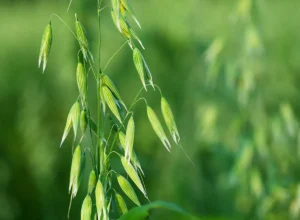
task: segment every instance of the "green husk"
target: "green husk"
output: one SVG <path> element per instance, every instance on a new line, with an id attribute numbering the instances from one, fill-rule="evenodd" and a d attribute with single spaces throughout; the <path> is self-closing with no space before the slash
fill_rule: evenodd
<path id="1" fill-rule="evenodd" d="M 39 56 L 38 66 L 40 67 L 42 62 L 43 62 L 43 72 L 45 71 L 49 54 L 51 49 L 52 41 L 52 30 L 51 21 L 46 27 L 42 38 L 40 51 Z"/>
<path id="2" fill-rule="evenodd" d="M 96 174 L 94 170 L 92 170 L 89 176 L 88 188 L 88 192 L 90 195 L 93 191 L 96 185 L 97 179 Z"/>
<path id="3" fill-rule="evenodd" d="M 92 200 L 90 196 L 91 195 L 87 195 L 84 200 L 82 205 L 81 212 L 81 220 L 91 220 L 92 210 Z"/>
<path id="4" fill-rule="evenodd" d="M 169 141 L 159 120 L 155 113 L 151 107 L 147 106 L 147 112 L 148 118 L 151 124 L 153 129 L 157 135 L 160 139 L 161 141 L 169 152 L 170 152 L 171 146 Z"/>
<path id="5" fill-rule="evenodd" d="M 120 175 L 117 175 L 117 180 L 119 184 L 119 185 L 122 190 L 128 197 L 130 199 L 137 205 L 140 206 L 140 203 L 131 185 L 128 181 L 127 179 Z"/>
<path id="6" fill-rule="evenodd" d="M 121 157 L 121 162 L 123 167 L 128 175 L 131 179 L 144 195 L 147 199 L 147 194 L 144 188 L 140 178 L 137 172 L 131 164 L 130 162 L 129 164 L 125 158 L 126 157 Z"/>
<path id="7" fill-rule="evenodd" d="M 176 124 L 171 108 L 167 101 L 163 96 L 161 99 L 161 108 L 162 114 L 164 118 L 165 122 L 172 137 L 175 143 L 178 144 L 180 140 L 180 138 Z"/>
<path id="8" fill-rule="evenodd" d="M 135 127 L 133 117 L 131 116 L 128 122 L 127 128 L 126 130 L 125 147 L 125 158 L 127 158 L 128 162 L 131 160 L 133 148 L 134 140 Z"/>

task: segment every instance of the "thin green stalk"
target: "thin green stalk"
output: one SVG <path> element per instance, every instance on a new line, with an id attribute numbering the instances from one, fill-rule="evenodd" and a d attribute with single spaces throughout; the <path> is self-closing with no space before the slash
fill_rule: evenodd
<path id="1" fill-rule="evenodd" d="M 101 119 L 102 115 L 101 108 L 101 93 L 102 89 L 101 77 L 101 15 L 100 17 L 101 9 L 101 0 L 98 0 L 97 12 L 98 16 L 98 41 L 98 65 L 97 84 L 97 89 L 98 101 L 97 99 L 98 107 L 98 124 L 97 122 L 98 127 L 97 134 L 98 138 L 97 139 L 98 143 L 97 147 L 98 151 L 96 151 L 96 158 L 98 158 L 97 163 L 97 167 L 99 164 L 98 174 L 101 174 L 103 171 L 104 166 L 103 168 L 104 149 L 101 140 L 101 129 L 100 131 L 101 125 Z"/>

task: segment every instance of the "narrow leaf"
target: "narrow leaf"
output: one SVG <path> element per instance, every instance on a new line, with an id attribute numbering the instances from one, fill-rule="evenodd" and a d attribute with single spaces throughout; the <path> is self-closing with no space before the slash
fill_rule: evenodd
<path id="1" fill-rule="evenodd" d="M 91 195 L 87 195 L 84 200 L 82 205 L 81 212 L 81 220 L 91 220 L 92 210 L 92 200 L 90 196 Z"/>
<path id="2" fill-rule="evenodd" d="M 128 197 L 130 199 L 137 205 L 140 206 L 140 203 L 131 185 L 128 181 L 127 179 L 120 175 L 117 175 L 117 180 L 119 184 L 119 185 L 122 190 Z"/>
<path id="3" fill-rule="evenodd" d="M 118 110 L 114 97 L 109 88 L 105 86 L 104 85 L 102 89 L 103 93 L 103 96 L 106 103 L 110 109 L 111 111 L 114 115 L 119 121 L 121 124 L 122 122 L 121 117 Z"/>
<path id="4" fill-rule="evenodd" d="M 171 146 L 169 140 L 168 140 L 163 128 L 158 118 L 155 113 L 151 107 L 147 106 L 147 112 L 148 118 L 151 124 L 153 129 L 164 145 L 169 152 L 171 148 Z"/>
<path id="5" fill-rule="evenodd" d="M 149 215 L 149 212 L 153 210 L 154 209 L 166 209 L 177 213 L 186 217 L 184 219 L 194 220 L 198 219 L 200 219 L 188 213 L 184 210 L 178 206 L 174 204 L 162 201 L 157 201 L 146 205 L 138 207 L 136 207 L 130 210 L 125 214 L 120 217 L 119 220 L 141 220 L 148 219 Z"/>
<path id="6" fill-rule="evenodd" d="M 131 179 L 144 195 L 147 199 L 147 194 L 143 186 L 139 176 L 138 175 L 137 171 L 135 169 L 131 164 L 126 161 L 125 157 L 121 157 L 121 161 L 122 165 L 124 168 L 126 172 Z"/>
<path id="7" fill-rule="evenodd" d="M 131 116 L 128 122 L 127 128 L 126 130 L 125 147 L 125 158 L 127 158 L 128 162 L 128 164 L 130 160 L 132 156 L 132 155 L 134 140 L 135 127 L 133 117 Z"/>
<path id="8" fill-rule="evenodd" d="M 173 114 L 169 104 L 168 104 L 167 100 L 163 97 L 161 99 L 161 108 L 162 114 L 164 118 L 165 122 L 172 137 L 176 144 L 178 144 L 180 140 L 180 137 L 178 131 Z"/>

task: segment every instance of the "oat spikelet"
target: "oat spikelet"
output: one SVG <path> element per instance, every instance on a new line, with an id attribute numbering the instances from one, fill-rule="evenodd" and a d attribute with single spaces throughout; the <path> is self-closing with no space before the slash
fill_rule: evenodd
<path id="1" fill-rule="evenodd" d="M 145 79 L 147 79 L 147 80 L 152 86 L 154 89 L 154 86 L 151 73 L 148 66 L 145 61 L 144 56 L 143 58 L 142 54 L 138 48 L 134 48 L 133 53 L 133 58 L 134 64 L 136 68 L 143 85 L 146 91 L 147 91 Z"/>
<path id="2" fill-rule="evenodd" d="M 126 0 L 121 0 L 121 10 L 122 8 L 121 12 L 123 16 L 125 16 L 125 12 L 129 12 L 128 13 L 132 18 L 141 30 L 141 26 L 134 13 L 132 9 L 129 4 L 128 4 Z"/>
<path id="3" fill-rule="evenodd" d="M 164 118 L 164 120 L 173 139 L 176 144 L 178 144 L 180 140 L 179 132 L 178 131 L 174 117 L 170 106 L 167 101 L 163 96 L 161 99 L 161 108 L 162 114 Z"/>
<path id="4" fill-rule="evenodd" d="M 85 69 L 83 64 L 79 61 L 77 65 L 77 72 L 76 70 L 77 81 L 78 89 L 83 103 L 85 103 L 85 101 L 87 93 L 87 77 Z"/>
<path id="5" fill-rule="evenodd" d="M 71 115 L 73 128 L 74 134 L 74 140 L 76 139 L 79 122 L 80 116 L 80 104 L 77 100 L 72 107 L 71 110 Z"/>
<path id="6" fill-rule="evenodd" d="M 118 207 L 120 214 L 124 214 L 128 212 L 128 210 L 125 202 L 123 198 L 120 194 L 116 193 L 116 199 Z"/>
<path id="7" fill-rule="evenodd" d="M 121 157 L 121 161 L 122 165 L 124 168 L 126 172 L 131 179 L 144 195 L 147 199 L 147 194 L 140 179 L 140 177 L 139 177 L 137 172 L 131 164 L 126 161 L 125 157 Z"/>
<path id="8" fill-rule="evenodd" d="M 138 206 L 140 206 L 140 203 L 131 185 L 128 181 L 127 179 L 120 175 L 117 175 L 117 180 L 119 185 L 122 190 L 128 197 L 130 199 Z"/>
<path id="9" fill-rule="evenodd" d="M 95 191 L 95 195 L 96 203 L 97 212 L 98 220 L 100 220 L 103 213 L 103 218 L 104 216 L 103 210 L 104 208 L 105 202 L 105 198 L 103 186 L 100 180 L 98 180 Z"/>
<path id="10" fill-rule="evenodd" d="M 79 187 L 80 177 L 80 172 L 82 164 L 82 157 L 81 150 L 80 146 L 77 146 L 73 154 L 71 168 L 69 186 L 69 192 L 73 191 L 72 192 L 72 197 L 73 199 L 76 195 Z"/>
<path id="11" fill-rule="evenodd" d="M 91 195 L 87 195 L 84 200 L 82 205 L 81 212 L 81 220 L 91 220 L 92 210 L 92 200 L 90 196 Z"/>
<path id="12" fill-rule="evenodd" d="M 170 152 L 171 146 L 169 141 L 159 120 L 155 113 L 151 107 L 147 106 L 147 112 L 148 118 L 151 124 L 153 129 L 157 135 L 160 139 L 161 141 L 169 152 Z"/>
<path id="13" fill-rule="evenodd" d="M 127 158 L 128 163 L 130 162 L 132 155 L 134 140 L 135 126 L 134 121 L 132 116 L 131 116 L 128 122 L 127 128 L 126 130 L 125 147 L 125 158 Z"/>
<path id="14" fill-rule="evenodd" d="M 132 29 L 129 24 L 124 18 L 120 16 L 118 20 L 117 19 L 113 10 L 112 9 L 111 13 L 114 23 L 118 29 L 118 24 L 119 21 L 121 30 L 117 29 L 119 30 L 122 35 L 127 39 L 129 40 L 129 46 L 130 46 L 132 50 L 134 45 L 133 41 L 133 38 L 140 44 L 143 49 L 145 49 L 141 41 Z"/>
<path id="15" fill-rule="evenodd" d="M 138 168 L 140 172 L 144 175 L 144 173 L 141 167 L 140 163 L 136 154 L 134 151 L 135 150 L 132 150 L 132 154 L 130 159 L 132 163 L 135 167 L 137 170 Z M 126 149 L 125 144 L 125 139 L 126 137 L 124 133 L 123 132 L 119 132 L 119 138 L 120 144 L 124 151 L 124 153 Z"/>
<path id="16" fill-rule="evenodd" d="M 87 124 L 87 117 L 86 110 L 84 110 L 81 112 L 80 119 L 80 127 L 83 135 L 85 133 L 87 126 L 88 122 Z"/>
<path id="17" fill-rule="evenodd" d="M 40 51 L 38 64 L 39 68 L 40 68 L 42 61 L 43 63 L 43 72 L 45 71 L 49 54 L 51 49 L 52 41 L 52 31 L 51 22 L 50 22 L 45 29 L 42 39 Z"/>
<path id="18" fill-rule="evenodd" d="M 104 99 L 106 104 L 107 104 L 111 111 L 118 120 L 121 124 L 122 122 L 121 117 L 119 113 L 118 108 L 113 95 L 109 88 L 105 86 L 102 87 L 103 95 Z"/>
<path id="19" fill-rule="evenodd" d="M 111 0 L 112 7 L 112 11 L 114 14 L 114 16 L 116 20 L 116 25 L 119 31 L 121 32 L 120 21 L 120 0 Z"/>
<path id="20" fill-rule="evenodd" d="M 67 119 L 63 135 L 60 146 L 60 148 L 68 135 L 72 126 L 72 118 L 71 111 L 70 111 L 67 117 Z"/>
<path id="21" fill-rule="evenodd" d="M 85 60 L 87 61 L 89 56 L 93 62 L 93 57 L 90 51 L 89 44 L 86 34 L 85 30 L 80 22 L 78 21 L 77 16 L 75 13 L 76 20 L 75 24 L 76 32 L 77 40 L 78 38 L 80 48 L 83 54 Z"/>
<path id="22" fill-rule="evenodd" d="M 146 92 L 147 90 L 147 89 L 145 81 L 145 75 L 143 61 L 142 55 L 138 48 L 134 48 L 133 53 L 133 61 L 138 73 L 144 88 L 145 88 Z"/>
<path id="23" fill-rule="evenodd" d="M 125 104 L 122 99 L 118 90 L 112 81 L 108 76 L 109 75 L 104 74 L 102 78 L 103 82 L 103 84 L 107 86 L 109 88 L 116 99 L 121 102 L 121 104 L 125 107 L 123 108 L 127 109 Z"/>
<path id="24" fill-rule="evenodd" d="M 97 179 L 96 174 L 94 170 L 92 170 L 89 176 L 88 188 L 88 192 L 90 195 L 93 191 L 96 185 Z"/>

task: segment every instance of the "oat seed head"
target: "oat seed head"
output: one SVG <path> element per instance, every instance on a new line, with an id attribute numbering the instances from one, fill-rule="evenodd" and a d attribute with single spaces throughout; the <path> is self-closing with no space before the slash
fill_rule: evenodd
<path id="1" fill-rule="evenodd" d="M 134 191 L 134 190 L 131 185 L 128 181 L 127 179 L 120 175 L 117 175 L 117 180 L 119 185 L 123 192 L 127 195 L 130 200 L 134 202 L 137 206 L 140 206 L 140 203 Z"/>
<path id="2" fill-rule="evenodd" d="M 88 189 L 88 193 L 91 194 L 92 194 L 93 191 L 96 185 L 97 179 L 96 174 L 94 170 L 92 170 L 89 176 Z"/>
<path id="3" fill-rule="evenodd" d="M 135 169 L 131 164 L 130 162 L 129 164 L 125 158 L 126 157 L 121 157 L 121 162 L 123 167 L 130 178 L 135 184 L 144 195 L 147 199 L 147 194 L 145 189 L 144 188 L 140 178 L 138 175 L 137 171 Z"/>
<path id="4" fill-rule="evenodd" d="M 179 132 L 178 131 L 174 117 L 170 106 L 166 99 L 163 97 L 161 97 L 161 109 L 164 120 L 171 135 L 175 143 L 178 144 L 180 140 Z"/>
<path id="5" fill-rule="evenodd" d="M 52 41 L 52 30 L 51 21 L 46 27 L 43 35 L 41 45 L 39 57 L 38 65 L 40 68 L 42 61 L 43 63 L 43 72 L 45 71 L 49 54 L 51 49 Z"/>
<path id="6" fill-rule="evenodd" d="M 116 193 L 115 195 L 118 209 L 121 214 L 124 214 L 128 212 L 128 210 L 125 202 L 123 198 L 120 194 Z"/>
<path id="7" fill-rule="evenodd" d="M 102 215 L 103 207 L 104 209 L 105 198 L 104 193 L 103 186 L 100 180 L 98 180 L 97 183 L 95 191 L 95 197 L 97 212 L 98 220 L 100 220 Z"/>
<path id="8" fill-rule="evenodd" d="M 88 122 L 87 124 L 87 115 L 86 110 L 82 110 L 84 111 L 81 111 L 80 120 L 80 127 L 83 135 L 85 133 L 87 126 Z"/>
<path id="9" fill-rule="evenodd" d="M 92 200 L 90 196 L 91 195 L 87 195 L 84 200 L 82 205 L 81 212 L 81 220 L 91 220 L 92 212 Z"/>
<path id="10" fill-rule="evenodd" d="M 127 128 L 126 130 L 125 147 L 125 158 L 127 158 L 128 163 L 129 163 L 132 156 L 133 147 L 134 141 L 135 125 L 134 123 L 133 116 L 131 116 L 128 122 Z"/>
<path id="11" fill-rule="evenodd" d="M 83 64 L 79 61 L 77 65 L 77 72 L 76 70 L 77 82 L 78 88 L 82 101 L 82 103 L 85 103 L 85 101 L 87 93 L 87 77 L 85 69 Z"/>
<path id="12" fill-rule="evenodd" d="M 121 124 L 122 122 L 121 117 L 119 111 L 114 97 L 111 91 L 107 86 L 104 86 L 102 87 L 103 95 L 105 102 L 106 103 L 113 114 L 118 120 Z"/>
<path id="13" fill-rule="evenodd" d="M 168 139 L 160 122 L 157 116 L 151 107 L 147 106 L 147 112 L 148 118 L 151 124 L 153 129 L 161 141 L 170 153 L 171 145 Z"/>

